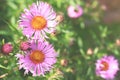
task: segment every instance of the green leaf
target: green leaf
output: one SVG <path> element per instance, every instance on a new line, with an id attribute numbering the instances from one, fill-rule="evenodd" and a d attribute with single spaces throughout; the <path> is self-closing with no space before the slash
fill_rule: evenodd
<path id="1" fill-rule="evenodd" d="M 7 69 L 8 69 L 8 68 L 0 64 L 0 68 Z"/>

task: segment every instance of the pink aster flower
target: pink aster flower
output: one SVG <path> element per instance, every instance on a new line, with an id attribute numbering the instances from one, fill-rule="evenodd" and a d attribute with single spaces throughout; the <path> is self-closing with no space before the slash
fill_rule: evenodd
<path id="1" fill-rule="evenodd" d="M 68 16 L 71 18 L 78 18 L 83 14 L 83 10 L 81 6 L 77 5 L 76 7 L 71 5 L 70 5 L 67 10 Z"/>
<path id="2" fill-rule="evenodd" d="M 18 59 L 19 68 L 22 69 L 22 68 L 26 70 L 25 71 L 24 74 L 28 74 L 28 72 L 30 72 L 34 75 L 32 76 L 38 76 L 43 75 L 43 77 L 46 71 L 50 71 L 51 69 L 52 67 L 53 69 L 53 64 L 57 63 L 56 62 L 57 53 L 55 51 L 52 45 L 49 44 L 45 42 L 41 42 L 39 41 L 37 42 L 33 41 L 29 43 L 31 43 L 31 49 L 28 51 L 24 51 L 25 54 L 24 55 L 22 54 L 17 54 L 16 56 Z"/>
<path id="3" fill-rule="evenodd" d="M 118 62 L 114 57 L 115 56 L 105 56 L 101 58 L 102 59 L 97 60 L 96 65 L 96 75 L 100 76 L 105 79 L 108 80 L 113 80 L 115 76 L 115 75 L 119 69 L 118 66 L 119 65 Z"/>
<path id="4" fill-rule="evenodd" d="M 48 38 L 46 34 L 46 33 L 50 33 L 54 31 L 55 29 L 55 25 L 56 27 L 57 23 L 55 19 L 56 18 L 56 14 L 53 9 L 52 6 L 51 6 L 47 3 L 43 2 L 39 1 L 41 2 L 38 1 L 37 3 L 33 3 L 29 8 L 30 9 L 24 9 L 24 13 L 22 13 L 19 21 L 19 27 L 22 28 L 23 32 L 24 35 L 29 38 L 33 37 L 35 39 L 41 39 Z"/>

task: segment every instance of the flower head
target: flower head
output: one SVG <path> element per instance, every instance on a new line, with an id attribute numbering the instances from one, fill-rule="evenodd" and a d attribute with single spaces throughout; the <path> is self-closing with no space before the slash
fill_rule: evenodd
<path id="1" fill-rule="evenodd" d="M 70 5 L 67 10 L 68 14 L 69 17 L 72 18 L 79 18 L 83 13 L 83 8 L 82 10 L 81 6 L 78 5 L 75 7 L 71 5 Z"/>
<path id="2" fill-rule="evenodd" d="M 103 78 L 107 80 L 112 79 L 114 79 L 115 75 L 119 69 L 118 66 L 119 65 L 118 62 L 114 57 L 115 56 L 105 56 L 101 58 L 102 59 L 97 60 L 96 65 L 96 73 L 97 75 L 102 77 Z"/>
<path id="3" fill-rule="evenodd" d="M 24 51 L 31 49 L 30 48 L 30 43 L 28 42 L 21 42 L 20 45 L 20 49 Z"/>
<path id="4" fill-rule="evenodd" d="M 36 41 L 31 41 L 31 49 L 28 51 L 24 51 L 25 54 L 24 55 L 20 54 L 17 54 L 16 56 L 18 59 L 19 68 L 21 69 L 21 68 L 25 69 L 25 74 L 29 74 L 27 73 L 30 72 L 34 75 L 32 76 L 37 76 L 44 75 L 46 71 L 50 71 L 51 68 L 53 68 L 53 64 L 57 63 L 56 62 L 56 59 L 57 55 L 53 47 L 51 47 L 53 46 L 45 42 L 39 42 L 41 41 L 35 42 Z"/>
<path id="5" fill-rule="evenodd" d="M 8 53 L 12 52 L 13 48 L 12 44 L 8 43 L 6 43 L 2 45 L 1 49 L 2 53 L 6 54 L 10 54 Z"/>
<path id="6" fill-rule="evenodd" d="M 23 30 L 23 34 L 27 37 L 29 38 L 33 37 L 35 39 L 41 39 L 48 38 L 46 34 L 46 33 L 50 33 L 54 31 L 55 30 L 55 26 L 58 24 L 55 19 L 56 18 L 56 14 L 53 9 L 52 6 L 51 6 L 47 3 L 43 2 L 39 2 L 39 0 L 37 3 L 33 3 L 29 8 L 30 9 L 24 9 L 24 14 L 23 12 L 20 18 L 19 23 L 20 28 L 24 29 Z"/>

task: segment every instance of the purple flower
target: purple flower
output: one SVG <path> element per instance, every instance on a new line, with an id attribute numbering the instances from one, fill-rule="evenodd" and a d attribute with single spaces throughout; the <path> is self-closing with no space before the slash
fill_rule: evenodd
<path id="1" fill-rule="evenodd" d="M 37 3 L 33 3 L 29 8 L 30 9 L 24 9 L 24 13 L 22 13 L 20 18 L 19 23 L 20 28 L 22 28 L 23 32 L 24 35 L 29 38 L 33 37 L 33 39 L 41 39 L 48 38 L 46 34 L 47 33 L 52 33 L 55 29 L 56 25 L 58 24 L 55 19 L 56 18 L 56 14 L 53 9 L 52 6 L 51 6 L 47 3 L 40 1 L 40 2 L 38 1 Z"/>
<path id="2" fill-rule="evenodd" d="M 72 18 L 79 18 L 83 13 L 83 8 L 82 10 L 81 6 L 77 5 L 76 7 L 71 5 L 70 5 L 67 10 L 68 14 L 69 17 Z"/>
<path id="3" fill-rule="evenodd" d="M 28 74 L 28 72 L 30 72 L 34 75 L 32 76 L 38 76 L 43 75 L 44 77 L 45 72 L 52 70 L 50 69 L 53 68 L 53 64 L 57 63 L 56 62 L 57 53 L 55 51 L 52 45 L 51 45 L 46 42 L 42 42 L 38 41 L 38 42 L 33 41 L 29 42 L 31 43 L 31 49 L 28 51 L 24 51 L 25 54 L 24 55 L 22 54 L 17 54 L 16 56 L 18 59 L 19 68 L 22 69 L 22 68 L 26 70 L 25 71 L 24 74 Z"/>
<path id="4" fill-rule="evenodd" d="M 2 53 L 6 54 L 10 54 L 8 53 L 12 52 L 13 48 L 12 44 L 8 43 L 6 43 L 2 45 L 1 49 Z"/>
<path id="5" fill-rule="evenodd" d="M 103 56 L 101 59 L 97 60 L 96 65 L 96 75 L 100 76 L 105 79 L 108 80 L 114 79 L 115 75 L 119 69 L 118 66 L 119 65 L 118 62 L 114 57 L 115 56 Z"/>
<path id="6" fill-rule="evenodd" d="M 30 43 L 28 42 L 21 42 L 20 45 L 20 49 L 24 51 L 29 50 L 30 50 Z"/>

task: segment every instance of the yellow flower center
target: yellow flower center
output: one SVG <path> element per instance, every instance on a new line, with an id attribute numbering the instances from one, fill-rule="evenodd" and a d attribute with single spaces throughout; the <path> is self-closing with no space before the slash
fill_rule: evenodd
<path id="1" fill-rule="evenodd" d="M 36 64 L 41 63 L 44 61 L 45 57 L 44 53 L 43 52 L 38 50 L 34 50 L 30 55 L 31 56 L 29 56 L 31 61 Z"/>
<path id="2" fill-rule="evenodd" d="M 32 28 L 36 30 L 40 30 L 46 27 L 47 22 L 45 18 L 41 16 L 35 16 L 32 20 L 31 22 Z"/>
<path id="3" fill-rule="evenodd" d="M 101 63 L 102 65 L 101 70 L 104 71 L 108 70 L 109 66 L 109 64 L 107 62 L 103 61 Z"/>

